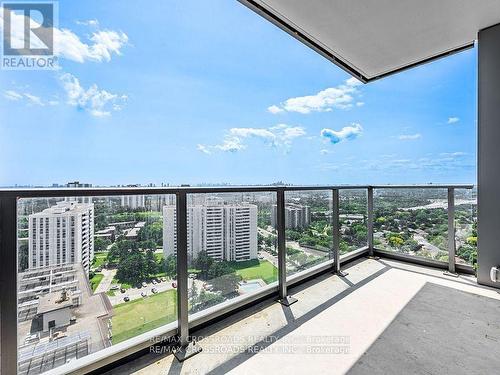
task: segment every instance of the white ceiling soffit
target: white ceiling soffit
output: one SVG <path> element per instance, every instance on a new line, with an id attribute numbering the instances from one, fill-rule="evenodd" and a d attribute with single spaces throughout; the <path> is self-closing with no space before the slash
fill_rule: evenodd
<path id="1" fill-rule="evenodd" d="M 479 30 L 500 23 L 500 0 L 238 0 L 269 20 L 350 73 L 365 82 L 383 77 L 448 54 L 463 50 L 473 45 Z"/>

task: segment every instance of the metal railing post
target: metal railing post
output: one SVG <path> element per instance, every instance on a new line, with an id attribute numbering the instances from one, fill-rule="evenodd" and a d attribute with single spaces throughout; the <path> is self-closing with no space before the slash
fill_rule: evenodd
<path id="1" fill-rule="evenodd" d="M 0 252 L 1 256 L 0 267 L 0 333 L 1 361 L 0 374 L 17 374 L 18 355 L 17 336 L 17 246 L 17 199 L 14 197 L 0 198 Z"/>
<path id="2" fill-rule="evenodd" d="M 374 255 L 374 191 L 373 187 L 368 187 L 367 192 L 367 209 L 368 213 L 367 232 L 367 243 L 369 250 L 369 258 L 376 258 Z"/>
<path id="3" fill-rule="evenodd" d="M 176 223 L 177 245 L 177 291 L 178 333 L 179 339 L 178 346 L 174 354 L 177 359 L 181 362 L 191 357 L 201 351 L 201 347 L 194 341 L 190 341 L 189 337 L 188 314 L 188 241 L 187 234 L 188 230 L 187 215 L 187 196 L 186 192 L 178 192 L 176 196 Z"/>
<path id="4" fill-rule="evenodd" d="M 286 249 L 285 204 L 285 193 L 284 189 L 277 189 L 277 221 L 278 249 L 278 272 L 279 294 L 279 302 L 285 306 L 289 306 L 298 300 L 288 295 L 287 293 L 286 270 Z"/>
<path id="5" fill-rule="evenodd" d="M 455 239 L 455 205 L 454 188 L 448 188 L 448 192 L 447 196 L 448 200 L 448 258 L 448 270 L 445 274 L 454 276 L 458 276 L 455 269 L 456 240 Z"/>
<path id="6" fill-rule="evenodd" d="M 332 232 L 333 240 L 332 238 L 333 256 L 334 261 L 333 266 L 333 272 L 339 276 L 343 277 L 347 276 L 347 273 L 343 273 L 340 268 L 340 231 L 339 208 L 340 201 L 339 196 L 339 189 L 332 189 Z"/>

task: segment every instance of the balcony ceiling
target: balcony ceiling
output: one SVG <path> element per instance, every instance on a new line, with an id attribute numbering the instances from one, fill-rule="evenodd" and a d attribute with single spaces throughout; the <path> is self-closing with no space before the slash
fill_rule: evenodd
<path id="1" fill-rule="evenodd" d="M 479 30 L 500 23 L 500 0 L 363 0 L 239 0 L 344 69 L 366 82 L 391 74 L 416 65 L 472 46 Z"/>

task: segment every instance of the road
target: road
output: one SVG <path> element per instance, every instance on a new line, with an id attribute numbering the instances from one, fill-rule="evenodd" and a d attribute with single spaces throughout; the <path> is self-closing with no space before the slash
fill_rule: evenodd
<path id="1" fill-rule="evenodd" d="M 433 257 L 436 257 L 441 250 L 436 246 L 428 242 L 425 237 L 426 236 L 426 232 L 420 229 L 416 229 L 413 235 L 413 239 L 419 243 L 417 244 L 423 245 L 423 248 L 431 253 Z"/>
<path id="2" fill-rule="evenodd" d="M 172 286 L 172 280 L 166 280 L 168 281 L 156 283 L 156 285 L 152 283 L 147 283 L 147 287 L 135 288 L 129 288 L 123 293 L 119 290 L 115 290 L 115 296 L 108 296 L 109 299 L 112 305 L 120 304 L 125 302 L 123 297 L 128 296 L 132 300 L 130 301 L 143 298 L 140 293 L 145 292 L 148 296 L 153 295 L 152 288 L 156 288 L 159 292 L 163 292 L 174 289 Z M 199 291 L 203 286 L 203 282 L 199 280 L 194 280 Z M 188 281 L 188 288 L 192 287 L 193 280 L 189 278 Z"/>

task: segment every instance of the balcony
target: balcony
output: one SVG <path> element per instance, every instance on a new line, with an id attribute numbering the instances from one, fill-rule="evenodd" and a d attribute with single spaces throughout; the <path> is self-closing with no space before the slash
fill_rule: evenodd
<path id="1" fill-rule="evenodd" d="M 118 367 L 128 356 L 155 351 L 125 366 L 149 368 L 153 374 L 159 364 L 174 371 L 203 368 L 203 372 L 221 373 L 273 369 L 279 372 L 308 369 L 366 373 L 374 366 L 383 373 L 389 371 L 378 362 L 398 352 L 396 369 L 418 364 L 432 372 L 435 365 L 428 357 L 441 344 L 450 350 L 440 352 L 452 372 L 454 354 L 466 345 L 481 348 L 499 337 L 494 320 L 499 296 L 491 290 L 476 285 L 474 276 L 476 207 L 475 188 L 471 185 L 404 185 L 400 186 L 267 186 L 204 188 L 120 188 L 1 190 L 2 276 L 7 288 L 2 288 L 2 366 L 20 374 L 36 374 L 51 371 L 80 373 L 113 368 L 116 374 L 125 369 Z M 96 227 L 112 224 L 115 238 L 97 251 L 94 259 L 72 264 L 41 266 L 24 258 L 25 237 L 19 237 L 31 214 L 52 214 L 48 208 L 69 197 L 91 197 L 82 209 L 96 211 Z M 33 285 L 63 271 L 68 272 L 67 287 L 58 284 L 29 300 L 20 300 L 17 290 L 33 289 Z M 231 224 L 232 212 L 243 206 L 251 208 L 246 210 L 248 230 L 242 238 Z M 116 206 L 125 195 L 144 196 L 144 207 L 131 209 Z M 203 219 L 213 203 L 219 207 L 220 226 L 207 225 Z M 313 365 L 289 354 L 299 351 L 314 357 Z M 209 236 L 221 236 L 218 248 L 202 241 Z M 136 242 L 127 239 L 126 233 L 140 225 Z M 172 209 L 149 205 L 161 198 Z M 146 270 L 146 259 L 154 259 L 155 271 Z M 496 364 L 466 363 L 472 369 Z M 463 316 L 474 316 L 474 320 L 464 325 Z M 429 343 L 422 334 L 440 338 Z M 92 262 L 91 275 L 82 265 Z M 494 353 L 495 346 L 489 346 L 484 353 Z M 63 315 L 53 318 L 53 312 L 63 310 Z M 334 351 L 323 355 L 307 351 Z M 404 355 L 405 351 L 414 353 L 409 361 Z"/>
<path id="2" fill-rule="evenodd" d="M 5 47 L 12 43 L 12 36 L 24 36 L 16 55 L 27 53 L 31 31 L 10 26 L 38 26 L 40 19 L 28 20 L 31 9 L 44 18 L 36 37 L 64 44 L 44 51 L 73 62 L 57 71 L 64 75 L 51 81 L 29 74 L 4 79 L 2 108 L 7 115 L 0 129 L 6 182 L 23 170 L 28 180 L 100 170 L 108 181 L 123 181 L 147 163 L 141 178 L 163 179 L 166 175 L 151 176 L 150 171 L 171 170 L 170 180 L 216 177 L 225 170 L 215 154 L 246 149 L 256 134 L 266 145 L 287 148 L 295 134 L 336 144 L 362 134 L 355 117 L 326 118 L 329 111 L 369 108 L 357 98 L 379 98 L 370 104 L 387 108 L 365 115 L 372 124 L 366 135 L 378 134 L 400 140 L 420 139 L 422 133 L 393 133 L 378 124 L 395 119 L 394 131 L 417 122 L 433 127 L 470 125 L 466 150 L 453 149 L 461 143 L 450 133 L 427 133 L 418 149 L 424 153 L 412 163 L 393 163 L 403 174 L 394 181 L 455 180 L 454 169 L 438 173 L 455 163 L 472 171 L 477 166 L 477 185 L 252 186 L 247 187 L 95 188 L 74 181 L 65 189 L 0 189 L 0 374 L 175 373 L 210 373 L 489 374 L 500 373 L 500 322 L 499 180 L 500 98 L 500 1 L 328 1 L 242 0 L 238 1 L 348 74 L 338 86 L 325 87 L 334 76 L 322 65 L 312 66 L 308 56 L 299 65 L 291 64 L 300 50 L 287 51 L 285 38 L 268 38 L 251 19 L 225 12 L 227 1 L 221 9 L 208 2 L 192 2 L 184 13 L 169 2 L 148 2 L 148 17 L 136 17 L 136 6 L 69 8 L 56 35 L 54 20 L 47 22 L 37 5 L 21 4 L 26 22 L 12 22 L 11 3 L 1 8 Z M 313 151 L 305 142 L 294 160 L 283 167 L 276 155 L 259 152 L 224 166 L 254 182 L 286 174 L 289 180 L 327 160 L 310 181 L 340 181 L 331 171 L 364 166 L 362 181 L 378 178 L 379 164 L 389 168 L 384 138 L 363 138 L 374 148 L 345 146 L 342 165 L 335 159 L 312 159 L 298 164 L 302 156 L 337 154 L 329 149 Z M 428 101 L 415 100 L 408 89 L 423 83 L 418 75 L 408 82 L 396 80 L 378 92 L 353 94 L 357 87 L 478 45 L 476 82 L 460 69 L 445 92 L 434 89 L 447 81 L 434 72 L 421 88 Z M 87 132 L 114 127 L 88 126 L 76 133 L 65 133 L 72 124 L 93 125 L 124 108 L 125 98 L 135 99 L 134 110 L 117 117 L 115 130 Z M 418 120 L 407 119 L 383 95 L 391 91 L 408 99 L 405 108 L 420 114 Z M 214 159 L 187 159 L 181 138 L 189 138 L 196 150 Z M 431 149 L 442 155 L 470 154 L 470 164 L 461 159 L 440 165 Z M 423 161 L 436 173 L 431 176 L 410 174 Z M 262 128 L 248 128 L 252 124 L 267 123 L 271 115 L 298 126 L 289 127 L 279 120 Z M 59 235 L 52 219 L 63 213 L 69 217 Z M 369 155 L 375 163 L 351 163 L 350 156 Z M 471 94 L 477 84 L 477 99 L 457 100 L 455 92 Z M 450 103 L 468 109 L 465 116 L 452 113 Z M 92 122 L 69 114 L 76 111 L 95 117 Z M 123 131 L 134 137 L 116 148 Z M 332 129 L 323 127 L 335 122 L 353 125 Z M 124 20 L 133 22 L 129 30 L 119 31 Z M 205 170 L 202 177 L 190 169 L 195 165 Z M 133 164 L 121 158 L 122 151 L 131 155 Z M 51 92 L 50 85 L 65 86 L 63 91 Z M 97 77 L 117 79 L 110 82 L 95 82 Z M 430 116 L 435 103 L 443 112 Z M 241 81 L 235 71 L 250 73 Z M 293 93 L 274 89 L 294 86 Z M 477 151 L 472 145 L 477 124 Z M 125 65 L 109 65 L 120 57 Z M 127 43 L 142 55 L 124 49 Z M 197 133 L 194 123 L 207 128 Z M 306 121 L 303 115 L 318 112 Z"/>
<path id="3" fill-rule="evenodd" d="M 106 374 L 143 373 L 203 373 L 212 374 L 235 373 L 269 373 L 390 374 L 425 373 L 470 374 L 494 374 L 500 363 L 498 312 L 500 297 L 494 290 L 476 285 L 475 278 L 469 274 L 452 279 L 436 269 L 387 259 L 372 260 L 363 258 L 345 265 L 346 277 L 325 273 L 289 290 L 300 302 L 286 308 L 269 298 L 214 324 L 193 332 L 204 351 L 181 364 L 160 345 L 154 346 L 148 354 L 111 370 Z"/>

